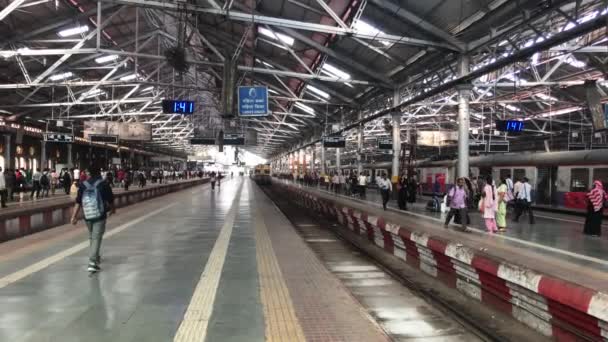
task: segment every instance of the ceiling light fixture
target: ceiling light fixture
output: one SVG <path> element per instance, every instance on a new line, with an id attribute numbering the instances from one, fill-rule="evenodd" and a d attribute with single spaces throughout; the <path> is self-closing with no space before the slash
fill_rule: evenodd
<path id="1" fill-rule="evenodd" d="M 118 57 L 118 55 L 106 55 L 108 56 L 99 57 L 95 59 L 96 63 L 101 64 L 109 62 L 117 59 Z"/>
<path id="2" fill-rule="evenodd" d="M 326 92 L 313 86 L 307 84 L 306 89 L 326 99 L 330 99 L 330 95 Z"/>
<path id="3" fill-rule="evenodd" d="M 266 36 L 275 40 L 279 40 L 290 46 L 294 44 L 295 40 L 292 38 L 286 35 L 280 33 L 276 33 L 266 28 L 262 27 L 258 27 L 258 32 L 263 35 Z"/>
<path id="4" fill-rule="evenodd" d="M 129 74 L 131 75 L 127 75 L 120 78 L 121 81 L 128 81 L 136 79 L 139 76 L 136 74 Z"/>
<path id="5" fill-rule="evenodd" d="M 80 26 L 62 30 L 62 31 L 57 32 L 60 37 L 67 37 L 83 33 L 89 31 L 89 27 L 86 25 L 82 26 Z"/>
<path id="6" fill-rule="evenodd" d="M 315 110 L 311 107 L 303 104 L 301 103 L 295 103 L 295 106 L 310 114 L 314 115 L 315 114 Z"/>
<path id="7" fill-rule="evenodd" d="M 62 80 L 65 79 L 69 78 L 73 76 L 73 73 L 71 72 L 63 72 L 65 73 L 57 74 L 53 75 L 49 77 L 49 80 L 54 81 Z"/>

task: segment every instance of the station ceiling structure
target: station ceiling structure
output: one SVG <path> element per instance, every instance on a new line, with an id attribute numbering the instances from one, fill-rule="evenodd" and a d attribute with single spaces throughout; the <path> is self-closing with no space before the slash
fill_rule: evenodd
<path id="1" fill-rule="evenodd" d="M 85 120 L 104 120 L 151 123 L 153 140 L 145 145 L 190 153 L 198 149 L 188 142 L 201 129 L 216 130 L 228 128 L 257 131 L 258 144 L 246 148 L 261 156 L 275 156 L 318 140 L 323 133 L 343 132 L 353 141 L 358 126 L 363 125 L 369 154 L 375 154 L 372 139 L 390 134 L 383 126 L 383 119 L 395 111 L 401 112 L 402 135 L 408 130 L 456 130 L 459 84 L 471 84 L 471 137 L 495 135 L 492 122 L 497 119 L 526 120 L 526 131 L 518 137 L 502 137 L 527 148 L 549 141 L 556 147 L 574 136 L 603 139 L 592 134 L 592 125 L 586 112 L 584 80 L 597 80 L 603 97 L 608 92 L 606 31 L 608 2 L 604 0 L 420 0 L 190 0 L 186 1 L 136 0 L 0 0 L 0 114 L 4 120 L 43 124 L 47 119 Z M 238 66 L 238 84 L 269 86 L 271 115 L 263 118 L 224 119 L 221 115 L 221 87 L 225 60 L 234 60 Z M 196 115 L 163 114 L 160 101 L 164 98 L 190 99 L 198 102 Z M 176 46 L 185 48 L 189 69 L 178 73 L 166 58 L 166 51 Z M 463 55 L 468 60 L 469 70 L 461 70 Z"/>

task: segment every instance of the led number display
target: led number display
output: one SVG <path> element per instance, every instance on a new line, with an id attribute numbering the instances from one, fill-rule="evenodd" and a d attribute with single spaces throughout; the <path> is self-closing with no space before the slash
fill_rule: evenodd
<path id="1" fill-rule="evenodd" d="M 195 109 L 195 101 L 169 100 L 163 100 L 162 102 L 163 112 L 166 114 L 193 114 Z"/>
<path id="2" fill-rule="evenodd" d="M 518 133 L 523 132 L 524 128 L 524 123 L 523 121 L 511 120 L 497 120 L 496 123 L 496 129 L 499 131 L 515 133 Z"/>

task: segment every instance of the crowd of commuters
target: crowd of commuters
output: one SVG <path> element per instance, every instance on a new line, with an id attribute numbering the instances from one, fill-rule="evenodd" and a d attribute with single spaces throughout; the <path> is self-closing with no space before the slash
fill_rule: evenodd
<path id="1" fill-rule="evenodd" d="M 77 168 L 64 168 L 60 170 L 50 169 L 8 169 L 4 170 L 0 169 L 0 203 L 3 208 L 7 206 L 6 203 L 12 201 L 35 200 L 50 197 L 60 193 L 76 196 L 79 185 L 89 178 L 88 174 L 90 170 L 81 170 Z M 111 188 L 121 187 L 127 190 L 135 182 L 140 187 L 145 187 L 149 180 L 153 184 L 162 184 L 168 182 L 203 176 L 203 172 L 153 169 L 145 169 L 135 170 L 119 168 L 100 170 L 100 177 L 105 180 Z"/>
<path id="2" fill-rule="evenodd" d="M 527 177 L 521 177 L 513 181 L 510 174 L 496 181 L 490 176 L 474 177 L 470 179 L 466 177 L 458 178 L 455 185 L 447 191 L 445 200 L 447 213 L 444 224 L 446 229 L 452 220 L 459 225 L 462 231 L 467 231 L 466 225 L 470 223 L 469 210 L 476 210 L 480 212 L 488 233 L 507 232 L 508 222 L 507 216 L 511 215 L 511 221 L 518 223 L 521 217 L 527 215 L 529 224 L 535 224 L 535 219 L 532 207 L 533 199 L 533 189 Z M 281 176 L 308 186 L 318 186 L 334 193 L 365 198 L 366 189 L 370 186 L 371 180 L 367 171 L 359 175 L 355 171 L 346 176 L 341 172 L 332 172 L 326 175 L 321 175 L 315 172 L 306 172 L 301 174 L 290 174 Z M 383 174 L 376 178 L 374 182 L 380 192 L 383 206 L 385 210 L 393 192 L 397 191 L 397 203 L 400 210 L 407 210 L 408 203 L 416 203 L 416 194 L 420 192 L 419 185 L 415 175 L 412 177 L 402 176 L 395 185 Z M 595 180 L 591 189 L 587 194 L 587 213 L 584 229 L 585 234 L 597 237 L 601 236 L 601 227 L 604 209 L 608 209 L 608 195 L 601 181 Z M 439 191 L 440 187 L 437 182 L 433 187 L 435 193 L 434 200 L 439 212 Z"/>

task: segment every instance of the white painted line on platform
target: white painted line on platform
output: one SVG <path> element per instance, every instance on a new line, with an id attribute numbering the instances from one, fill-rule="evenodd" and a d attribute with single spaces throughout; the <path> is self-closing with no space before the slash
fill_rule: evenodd
<path id="1" fill-rule="evenodd" d="M 493 234 L 494 237 L 516 242 L 523 245 L 529 246 L 559 254 L 565 255 L 573 258 L 592 262 L 603 265 L 608 266 L 608 260 L 601 259 L 568 251 L 552 247 L 539 244 L 533 242 L 499 234 Z M 405 214 L 414 216 L 433 221 L 439 222 L 443 224 L 443 220 L 433 217 L 409 211 L 398 211 L 399 214 Z M 318 191 L 334 195 L 334 196 L 365 203 L 365 204 L 372 205 L 378 208 L 382 207 L 381 205 L 373 202 L 365 201 L 358 199 L 356 199 L 341 195 L 335 195 L 335 194 L 324 190 L 314 189 Z M 467 227 L 471 230 L 482 235 L 487 235 L 486 231 L 473 227 Z M 390 211 L 397 212 L 397 209 L 389 208 Z M 445 229 L 441 228 L 437 227 L 437 229 Z"/>
<path id="2" fill-rule="evenodd" d="M 64 259 L 65 258 L 89 247 L 89 241 L 86 240 L 58 253 L 46 258 L 18 271 L 8 275 L 0 279 L 0 289 L 5 287 L 8 285 L 20 280 L 49 266 Z M 130 221 L 113 229 L 104 234 L 104 238 L 108 238 L 123 231 L 128 228 L 176 205 L 176 203 L 173 203 Z"/>
<path id="3" fill-rule="evenodd" d="M 197 284 L 189 304 L 182 321 L 173 339 L 174 342 L 184 342 L 205 341 L 207 332 L 208 324 L 213 312 L 214 303 L 232 232 L 239 204 L 242 187 L 242 181 L 233 200 L 230 210 L 227 214 L 219 235 L 209 256 L 203 272 Z"/>

